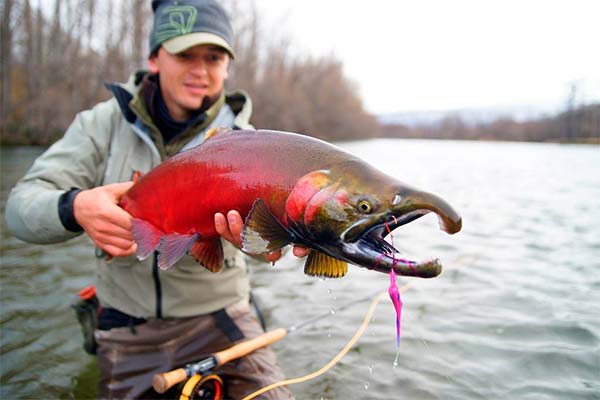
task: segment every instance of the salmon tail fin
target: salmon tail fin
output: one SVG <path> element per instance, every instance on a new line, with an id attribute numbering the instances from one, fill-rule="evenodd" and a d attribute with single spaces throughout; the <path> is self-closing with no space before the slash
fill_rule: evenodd
<path id="1" fill-rule="evenodd" d="M 163 233 L 147 221 L 137 218 L 133 218 L 132 223 L 132 232 L 137 248 L 136 254 L 139 260 L 143 260 L 150 256 L 159 246 Z"/>
<path id="2" fill-rule="evenodd" d="M 332 278 L 341 278 L 347 273 L 348 267 L 346 262 L 336 259 L 318 251 L 315 250 L 311 251 L 305 264 L 304 272 L 308 275 L 313 276 Z"/>
<path id="3" fill-rule="evenodd" d="M 181 257 L 185 255 L 199 236 L 198 234 L 185 234 L 173 233 L 162 236 L 160 240 L 158 260 L 158 265 L 160 269 L 164 270 L 169 268 L 177 262 Z"/>
<path id="4" fill-rule="evenodd" d="M 200 239 L 196 240 L 189 249 L 189 254 L 198 262 L 211 272 L 219 272 L 222 268 L 224 256 L 220 237 L 216 237 L 204 240 Z"/>
<path id="5" fill-rule="evenodd" d="M 289 232 L 271 212 L 264 200 L 258 198 L 254 203 L 245 221 L 242 236 L 242 250 L 251 254 L 261 254 L 271 252 L 279 249 L 291 243 L 291 236 Z"/>

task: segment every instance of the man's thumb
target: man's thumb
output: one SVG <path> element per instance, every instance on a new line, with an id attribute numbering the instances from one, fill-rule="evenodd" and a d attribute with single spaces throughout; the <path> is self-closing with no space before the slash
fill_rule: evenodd
<path id="1" fill-rule="evenodd" d="M 133 186 L 134 182 L 130 181 L 126 182 L 124 182 L 107 185 L 106 188 L 107 189 L 114 195 L 119 198 L 120 197 L 124 194 Z"/>

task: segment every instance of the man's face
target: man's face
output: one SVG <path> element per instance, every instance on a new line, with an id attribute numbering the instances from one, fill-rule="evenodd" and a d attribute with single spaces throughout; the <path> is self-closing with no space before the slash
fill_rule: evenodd
<path id="1" fill-rule="evenodd" d="M 159 73 L 161 92 L 166 105 L 172 117 L 179 122 L 190 118 L 192 113 L 201 107 L 204 97 L 207 96 L 214 101 L 220 94 L 223 89 L 224 82 L 228 75 L 229 55 L 225 50 L 217 46 L 207 45 L 198 45 L 177 54 L 170 54 L 161 46 L 156 54 L 150 57 L 149 62 L 150 72 Z"/>

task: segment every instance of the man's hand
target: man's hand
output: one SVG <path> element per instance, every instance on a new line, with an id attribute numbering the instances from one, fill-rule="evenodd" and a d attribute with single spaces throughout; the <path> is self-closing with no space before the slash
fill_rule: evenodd
<path id="1" fill-rule="evenodd" d="M 216 231 L 225 239 L 240 249 L 242 244 L 242 238 L 241 237 L 243 229 L 243 222 L 241 216 L 238 211 L 232 210 L 227 213 L 227 217 L 221 213 L 215 214 L 214 218 Z M 282 250 L 278 250 L 264 255 L 263 256 L 268 262 L 274 262 L 280 259 L 282 255 Z M 300 246 L 294 246 L 293 254 L 298 257 L 304 257 L 309 254 L 310 249 Z"/>
<path id="2" fill-rule="evenodd" d="M 97 246 L 112 256 L 122 257 L 134 254 L 137 248 L 131 232 L 132 216 L 117 205 L 121 196 L 132 186 L 134 182 L 125 182 L 102 186 L 79 192 L 74 199 L 73 206 L 75 219 Z"/>

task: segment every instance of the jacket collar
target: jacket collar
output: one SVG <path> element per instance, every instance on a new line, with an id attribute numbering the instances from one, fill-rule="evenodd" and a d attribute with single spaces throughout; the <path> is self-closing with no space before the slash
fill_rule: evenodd
<path id="1" fill-rule="evenodd" d="M 146 118 L 140 118 L 132 108 L 133 104 L 137 103 L 143 77 L 150 72 L 144 70 L 138 70 L 133 73 L 125 83 L 105 83 L 105 87 L 111 91 L 124 117 L 128 122 L 133 123 L 139 118 L 146 124 L 157 130 L 148 114 Z M 245 91 L 238 90 L 225 94 L 225 102 L 229 105 L 236 116 L 235 121 L 236 128 L 247 129 L 252 128 L 249 121 L 252 113 L 252 102 L 248 94 Z M 136 107 L 137 111 L 141 110 Z"/>

